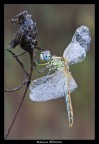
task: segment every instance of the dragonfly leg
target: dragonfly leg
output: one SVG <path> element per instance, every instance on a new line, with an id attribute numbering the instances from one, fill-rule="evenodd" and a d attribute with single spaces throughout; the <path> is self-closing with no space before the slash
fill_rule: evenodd
<path id="1" fill-rule="evenodd" d="M 35 48 L 40 50 L 44 50 L 45 49 L 37 46 L 35 46 Z"/>
<path id="2" fill-rule="evenodd" d="M 34 62 L 37 64 L 42 64 L 35 56 L 34 58 Z"/>
<path id="3" fill-rule="evenodd" d="M 39 73 L 40 73 L 44 72 L 47 68 L 47 66 L 43 68 L 40 70 L 35 66 L 34 65 L 35 70 Z"/>

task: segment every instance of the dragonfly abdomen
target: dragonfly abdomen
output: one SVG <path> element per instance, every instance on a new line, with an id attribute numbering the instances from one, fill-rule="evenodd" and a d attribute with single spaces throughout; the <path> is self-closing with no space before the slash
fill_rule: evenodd
<path id="1" fill-rule="evenodd" d="M 66 100 L 67 109 L 69 122 L 69 126 L 72 127 L 73 123 L 73 111 L 70 95 L 69 97 L 69 93 L 67 93 Z"/>
<path id="2" fill-rule="evenodd" d="M 70 82 L 71 76 L 68 68 L 66 64 L 65 67 L 64 72 L 65 80 L 65 84 L 66 90 L 65 88 L 66 92 L 65 91 L 66 104 L 67 110 L 69 123 L 69 127 L 72 127 L 73 123 L 73 111 L 71 99 L 70 94 Z"/>

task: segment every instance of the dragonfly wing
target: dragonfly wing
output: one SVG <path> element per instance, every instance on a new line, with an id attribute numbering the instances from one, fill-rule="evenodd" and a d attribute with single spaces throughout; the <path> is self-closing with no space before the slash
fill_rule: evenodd
<path id="1" fill-rule="evenodd" d="M 86 56 L 86 53 L 89 49 L 91 41 L 90 33 L 89 28 L 85 26 L 82 26 L 78 28 L 75 33 L 70 44 L 68 45 L 63 54 L 63 58 L 64 57 L 68 59 L 68 64 L 71 65 L 69 64 L 74 64 L 80 62 L 84 60 Z"/>
<path id="2" fill-rule="evenodd" d="M 30 92 L 29 96 L 32 101 L 36 101 L 40 102 L 42 101 L 46 101 L 59 98 L 65 96 L 64 87 L 64 76 L 63 72 L 59 71 L 55 72 L 55 73 L 48 76 L 45 76 L 36 80 L 33 81 L 30 85 Z M 70 83 L 70 89 L 71 93 L 76 87 L 77 89 L 77 85 L 74 79 L 73 78 L 72 76 Z"/>

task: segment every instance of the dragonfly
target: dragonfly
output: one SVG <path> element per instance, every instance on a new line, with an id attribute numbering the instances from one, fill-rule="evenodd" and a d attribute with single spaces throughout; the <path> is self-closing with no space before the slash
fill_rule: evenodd
<path id="1" fill-rule="evenodd" d="M 62 57 L 56 56 L 51 55 L 51 53 L 49 50 L 43 51 L 41 52 L 40 57 L 42 63 L 38 63 L 38 65 L 42 65 L 45 66 L 44 68 L 40 70 L 36 69 L 38 72 L 43 72 L 46 70 L 48 70 L 48 74 L 47 75 L 35 80 L 31 82 L 30 87 L 30 92 L 29 96 L 32 101 L 35 101 L 42 102 L 54 99 L 56 99 L 61 97 L 65 97 L 67 111 L 68 115 L 69 127 L 72 127 L 73 125 L 74 117 L 72 103 L 70 93 L 74 91 L 77 87 L 77 83 L 76 82 L 72 76 L 71 72 L 69 70 L 69 65 L 75 64 L 81 62 L 85 59 L 87 51 L 89 50 L 91 41 L 90 32 L 88 27 L 86 26 L 80 26 L 75 32 L 73 36 L 72 40 L 65 50 L 64 49 L 63 55 Z"/>

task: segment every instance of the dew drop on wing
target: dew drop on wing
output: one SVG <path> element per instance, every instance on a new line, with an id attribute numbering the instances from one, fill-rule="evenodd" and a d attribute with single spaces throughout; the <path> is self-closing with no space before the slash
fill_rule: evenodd
<path id="1" fill-rule="evenodd" d="M 62 71 L 58 71 L 53 74 L 46 76 L 43 77 L 33 81 L 30 86 L 30 92 L 29 96 L 32 101 L 46 101 L 59 98 L 62 97 L 64 97 L 65 96 L 64 91 L 64 75 Z M 71 77 L 70 86 L 70 92 L 74 91 L 77 87 L 77 85 L 74 79 L 72 78 L 74 77 Z M 47 82 L 46 80 L 47 77 Z"/>
<path id="2" fill-rule="evenodd" d="M 85 59 L 87 51 L 89 50 L 91 41 L 90 33 L 89 28 L 85 26 L 82 26 L 80 27 L 76 30 L 74 34 L 71 42 L 64 51 L 63 56 L 63 57 L 68 59 L 68 63 L 69 65 L 81 62 Z"/>

